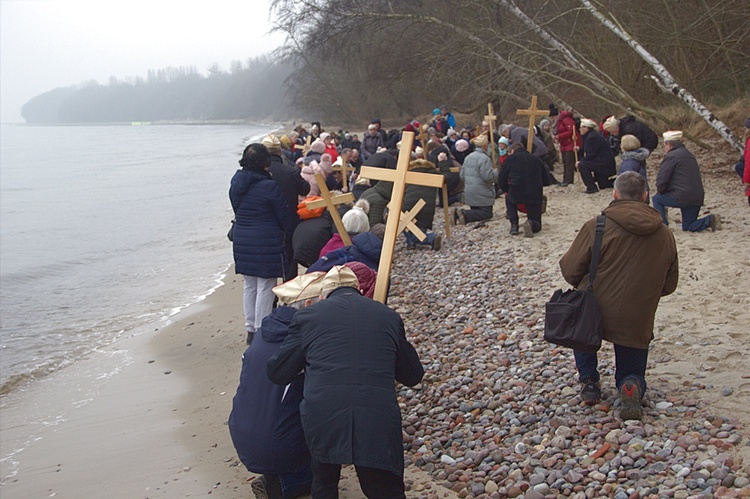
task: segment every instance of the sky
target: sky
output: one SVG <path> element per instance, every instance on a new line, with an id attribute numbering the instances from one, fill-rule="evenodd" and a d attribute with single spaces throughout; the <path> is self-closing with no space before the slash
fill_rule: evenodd
<path id="1" fill-rule="evenodd" d="M 271 52 L 284 43 L 284 35 L 270 33 L 269 6 L 271 0 L 204 0 L 195 2 L 167 0 L 0 0 L 0 121 L 4 123 L 24 123 L 20 113 L 22 105 L 35 96 L 58 87 L 65 87 L 93 80 L 103 84 L 113 76 L 119 80 L 140 76 L 145 78 L 149 69 L 186 66 L 193 66 L 203 74 L 215 63 L 225 71 L 233 60 L 242 61 Z"/>

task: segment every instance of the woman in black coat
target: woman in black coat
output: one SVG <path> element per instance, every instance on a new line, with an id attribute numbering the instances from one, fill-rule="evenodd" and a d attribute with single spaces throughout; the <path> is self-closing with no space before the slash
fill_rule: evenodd
<path id="1" fill-rule="evenodd" d="M 600 189 L 610 188 L 614 185 L 610 177 L 616 175 L 616 165 L 614 155 L 606 139 L 597 131 L 598 127 L 595 121 L 585 118 L 581 120 L 580 131 L 583 142 L 581 158 L 577 165 L 582 179 L 587 188 L 585 192 L 589 194 L 596 193 Z"/>
<path id="2" fill-rule="evenodd" d="M 273 289 L 279 277 L 287 278 L 284 274 L 286 254 L 285 239 L 292 236 L 289 211 L 282 192 L 277 182 L 272 179 L 268 171 L 270 163 L 270 154 L 264 145 L 256 143 L 247 146 L 240 161 L 242 168 L 236 172 L 231 181 L 229 196 L 235 215 L 233 242 L 233 252 L 235 264 L 235 272 L 244 276 L 244 310 L 249 343 L 255 331 L 260 327 L 262 319 L 271 313 L 274 299 Z"/>

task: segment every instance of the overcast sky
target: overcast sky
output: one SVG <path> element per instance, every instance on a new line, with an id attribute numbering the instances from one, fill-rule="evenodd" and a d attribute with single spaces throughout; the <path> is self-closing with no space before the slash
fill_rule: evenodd
<path id="1" fill-rule="evenodd" d="M 5 122 L 23 122 L 20 113 L 21 106 L 33 97 L 57 87 L 75 85 L 92 79 L 105 84 L 112 75 L 120 80 L 137 76 L 145 77 L 149 69 L 185 66 L 195 66 L 203 75 L 214 62 L 226 71 L 233 60 L 241 61 L 270 52 L 284 42 L 283 36 L 278 34 L 269 35 L 270 23 L 268 13 L 269 0 L 204 0 L 196 2 L 169 0 L 0 0 L 0 121 Z"/>

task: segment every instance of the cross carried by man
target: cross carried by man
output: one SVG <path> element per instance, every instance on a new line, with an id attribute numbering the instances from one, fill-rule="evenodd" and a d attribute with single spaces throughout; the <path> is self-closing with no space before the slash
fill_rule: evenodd
<path id="1" fill-rule="evenodd" d="M 295 150 L 301 150 L 303 154 L 303 156 L 306 156 L 311 149 L 311 135 L 308 134 L 304 145 L 296 144 L 294 146 Z"/>
<path id="2" fill-rule="evenodd" d="M 531 107 L 528 109 L 517 109 L 516 114 L 520 116 L 529 116 L 529 123 L 527 141 L 527 151 L 531 154 L 533 145 L 534 131 L 534 127 L 537 116 L 548 116 L 550 112 L 547 110 L 542 110 L 537 108 L 537 97 L 535 94 L 532 98 Z"/>
<path id="3" fill-rule="evenodd" d="M 316 172 L 315 178 L 321 194 L 322 199 L 313 201 L 306 202 L 307 208 L 311 210 L 317 209 L 325 206 L 329 212 L 330 215 L 344 244 L 348 246 L 352 244 L 351 239 L 343 224 L 342 219 L 337 208 L 337 205 L 354 202 L 354 195 L 349 193 L 332 196 L 326 184 L 325 179 L 322 174 Z"/>
<path id="4" fill-rule="evenodd" d="M 390 206 L 395 208 L 387 218 L 375 289 L 373 299 L 385 303 L 387 296 L 387 291 L 396 240 L 398 236 L 402 216 L 391 216 L 395 213 L 401 213 L 406 185 L 410 184 L 441 188 L 445 177 L 433 174 L 408 171 L 414 139 L 414 132 L 403 132 L 396 170 L 365 166 L 361 167 L 360 176 L 364 178 L 393 182 Z"/>
<path id="5" fill-rule="evenodd" d="M 344 192 L 348 191 L 348 178 L 350 173 L 356 171 L 357 169 L 351 166 L 340 156 L 337 160 L 332 167 L 333 172 L 340 172 L 342 177 L 342 184 Z"/>

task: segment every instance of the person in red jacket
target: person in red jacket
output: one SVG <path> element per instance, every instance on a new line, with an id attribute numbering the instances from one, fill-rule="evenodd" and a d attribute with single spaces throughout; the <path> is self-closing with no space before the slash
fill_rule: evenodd
<path id="1" fill-rule="evenodd" d="M 559 144 L 564 169 L 563 176 L 563 182 L 559 185 L 565 187 L 574 181 L 576 159 L 575 148 L 582 146 L 582 141 L 571 111 L 564 110 L 559 112 L 559 116 L 555 128 L 554 141 Z"/>
<path id="2" fill-rule="evenodd" d="M 741 157 L 739 162 L 734 167 L 736 172 L 742 180 L 745 190 L 745 194 L 748 198 L 748 203 L 750 203 L 750 127 L 750 118 L 749 118 L 744 122 L 745 132 L 745 144 L 743 156 Z"/>

